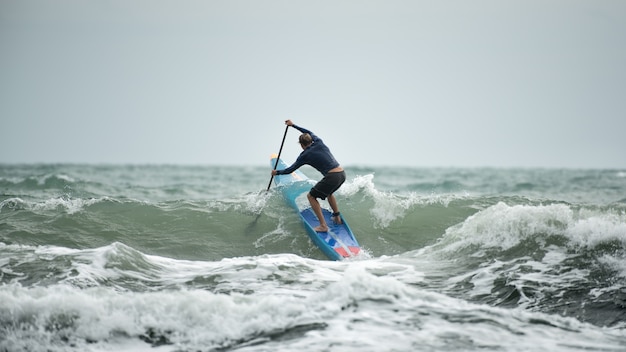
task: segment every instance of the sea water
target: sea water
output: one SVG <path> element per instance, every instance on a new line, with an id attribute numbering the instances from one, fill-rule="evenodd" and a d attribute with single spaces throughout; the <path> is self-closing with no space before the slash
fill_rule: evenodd
<path id="1" fill-rule="evenodd" d="M 266 192 L 270 167 L 142 165 L 0 165 L 0 352 L 9 351 L 573 351 L 626 351 L 626 170 L 491 169 L 347 167 L 348 180 L 336 195 L 342 212 L 364 250 L 359 257 L 339 262 L 328 261 L 307 237 L 299 219 L 274 188 Z M 315 170 L 306 167 L 302 170 L 312 179 L 320 179 Z"/>

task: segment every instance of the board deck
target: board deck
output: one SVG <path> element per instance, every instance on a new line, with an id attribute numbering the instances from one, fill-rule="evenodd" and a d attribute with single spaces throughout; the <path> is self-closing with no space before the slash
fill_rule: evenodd
<path id="1" fill-rule="evenodd" d="M 327 232 L 317 232 L 313 229 L 319 225 L 319 221 L 308 203 L 304 204 L 297 201 L 299 197 L 303 196 L 315 183 L 298 170 L 294 171 L 296 172 L 286 175 L 275 175 L 274 182 L 280 190 L 286 200 L 294 210 L 298 212 L 309 237 L 318 248 L 331 260 L 338 260 L 355 256 L 359 254 L 361 249 L 345 218 L 341 214 L 342 224 L 335 224 L 331 218 L 331 212 L 323 206 L 322 210 L 329 229 Z M 278 159 L 277 169 L 283 169 L 288 166 L 280 159 Z M 276 162 L 277 155 L 271 155 L 270 166 L 273 168 Z"/>

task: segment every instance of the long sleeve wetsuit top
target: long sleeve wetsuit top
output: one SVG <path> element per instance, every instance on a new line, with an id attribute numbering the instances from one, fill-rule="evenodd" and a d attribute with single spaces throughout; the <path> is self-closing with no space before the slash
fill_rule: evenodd
<path id="1" fill-rule="evenodd" d="M 287 168 L 282 170 L 277 170 L 277 174 L 289 174 L 293 172 L 303 165 L 307 164 L 315 168 L 324 175 L 325 175 L 331 170 L 339 166 L 339 164 L 331 153 L 329 149 L 320 138 L 310 131 L 304 128 L 297 126 L 294 123 L 293 127 L 303 133 L 308 133 L 312 138 L 313 143 L 301 152 L 301 153 L 293 164 Z"/>

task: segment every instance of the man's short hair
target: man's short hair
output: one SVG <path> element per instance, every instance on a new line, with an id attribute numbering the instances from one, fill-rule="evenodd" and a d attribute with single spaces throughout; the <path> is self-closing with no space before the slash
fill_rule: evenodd
<path id="1" fill-rule="evenodd" d="M 302 133 L 299 138 L 299 142 L 302 146 L 306 146 L 310 145 L 313 141 L 311 136 L 307 133 Z"/>

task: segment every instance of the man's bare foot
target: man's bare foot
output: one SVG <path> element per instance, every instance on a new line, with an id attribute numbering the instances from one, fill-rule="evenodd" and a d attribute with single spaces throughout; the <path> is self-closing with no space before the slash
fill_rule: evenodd
<path id="1" fill-rule="evenodd" d="M 316 227 L 313 229 L 317 232 L 328 232 L 328 227 L 323 225 L 321 225 Z"/>
<path id="2" fill-rule="evenodd" d="M 333 216 L 332 219 L 335 224 L 340 225 L 342 224 L 342 221 L 340 216 Z"/>

